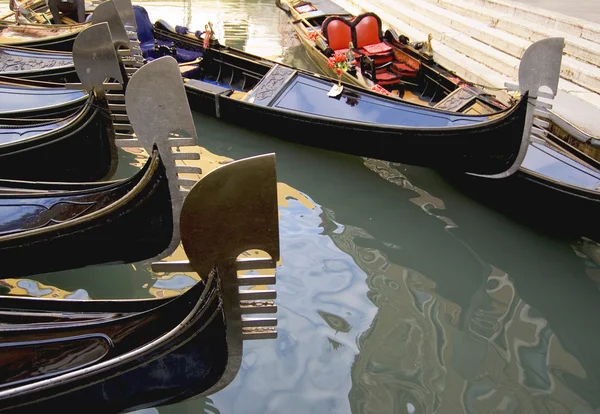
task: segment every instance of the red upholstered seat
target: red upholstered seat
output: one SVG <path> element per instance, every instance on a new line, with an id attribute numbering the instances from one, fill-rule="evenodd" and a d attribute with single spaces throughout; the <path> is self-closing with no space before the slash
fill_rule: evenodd
<path id="1" fill-rule="evenodd" d="M 322 29 L 323 35 L 327 41 L 329 48 L 336 52 L 347 52 L 350 41 L 355 46 L 354 53 L 357 59 L 361 61 L 361 69 L 364 75 L 381 85 L 389 85 L 400 84 L 404 76 L 412 77 L 416 76 L 416 71 L 406 64 L 394 61 L 394 52 L 392 47 L 383 41 L 380 18 L 375 13 L 364 13 L 350 20 L 337 16 L 330 16 L 323 22 Z M 361 55 L 370 62 L 365 67 Z"/>
<path id="2" fill-rule="evenodd" d="M 354 22 L 354 25 L 356 40 L 355 46 L 360 49 L 368 45 L 374 45 L 382 42 L 381 35 L 381 22 L 378 16 L 371 13 L 366 13 L 357 17 Z"/>
<path id="3" fill-rule="evenodd" d="M 351 24 L 341 17 L 334 16 L 330 16 L 323 22 L 322 29 L 323 35 L 327 40 L 329 47 L 333 50 L 338 52 L 343 50 L 348 51 L 349 43 L 352 42 L 352 35 Z"/>
<path id="4" fill-rule="evenodd" d="M 393 52 L 391 47 L 382 41 L 381 24 L 380 18 L 376 15 L 372 13 L 366 13 L 356 17 L 353 23 L 354 39 L 354 43 L 359 53 L 371 57 L 374 61 L 377 67 L 393 60 Z"/>

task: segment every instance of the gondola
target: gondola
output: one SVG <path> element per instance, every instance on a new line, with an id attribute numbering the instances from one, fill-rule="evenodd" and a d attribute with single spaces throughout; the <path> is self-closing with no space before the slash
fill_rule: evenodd
<path id="1" fill-rule="evenodd" d="M 81 110 L 88 100 L 89 96 L 85 90 L 67 90 L 64 83 L 59 83 L 35 80 L 13 78 L 0 76 L 0 118 L 37 119 L 60 118 L 72 115 Z"/>
<path id="2" fill-rule="evenodd" d="M 68 51 L 72 50 L 73 43 L 78 34 L 83 30 L 92 24 L 89 22 L 81 23 L 72 25 L 62 24 L 44 25 L 46 24 L 24 24 L 16 25 L 8 22 L 0 21 L 0 45 L 27 47 L 46 50 L 64 51 Z"/>
<path id="3" fill-rule="evenodd" d="M 519 171 L 508 179 L 490 184 L 485 180 L 470 176 L 457 176 L 451 173 L 446 175 L 456 187 L 470 194 L 474 194 L 478 200 L 495 208 L 516 219 L 543 231 L 570 237 L 583 235 L 600 242 L 600 227 L 594 219 L 596 213 L 600 208 L 600 163 L 548 132 L 548 136 L 545 140 L 537 139 L 530 143 L 527 154 Z"/>
<path id="4" fill-rule="evenodd" d="M 242 318 L 243 314 L 276 313 L 275 290 L 249 290 L 240 292 L 240 287 L 275 283 L 274 273 L 260 276 L 237 276 L 238 270 L 274 269 L 279 258 L 277 195 L 274 155 L 270 154 L 232 162 L 212 171 L 193 187 L 183 203 L 179 225 L 182 243 L 188 262 L 156 262 L 152 267 L 158 271 L 174 269 L 197 273 L 201 281 L 176 298 L 99 301 L 59 300 L 7 297 L 0 298 L 0 344 L 3 376 L 0 382 L 0 412 L 23 413 L 50 409 L 101 412 L 120 412 L 176 403 L 191 397 L 210 395 L 227 386 L 236 376 L 241 365 L 243 340 L 276 338 L 276 318 Z M 270 258 L 248 260 L 239 255 L 251 249 L 262 249 Z"/>
<path id="5" fill-rule="evenodd" d="M 47 2 L 44 0 L 26 0 L 20 1 L 17 5 L 13 0 L 9 0 L 8 4 L 11 12 L 0 16 L 0 21 L 16 24 L 29 23 L 49 25 L 59 23 L 71 25 L 78 23 L 68 15 L 59 11 L 61 18 L 61 22 L 55 22 L 50 12 Z M 85 10 L 86 20 L 92 14 L 96 7 L 97 1 L 85 1 Z"/>
<path id="6" fill-rule="evenodd" d="M 506 107 L 506 103 L 485 92 L 480 88 L 467 82 L 434 61 L 426 43 L 418 49 L 404 36 L 400 36 L 392 29 L 382 32 L 381 19 L 374 13 L 369 12 L 354 16 L 330 0 L 316 0 L 312 2 L 301 0 L 276 0 L 276 5 L 284 11 L 311 59 L 324 74 L 334 74 L 328 64 L 328 58 L 337 53 L 352 55 L 348 60 L 356 62 L 351 69 L 342 75 L 346 82 L 368 88 L 385 89 L 384 93 L 390 92 L 403 99 L 423 105 L 469 113 L 491 113 Z"/>
<path id="7" fill-rule="evenodd" d="M 116 167 L 113 128 L 107 105 L 90 95 L 82 108 L 74 114 L 66 117 L 49 119 L 38 119 L 0 118 L 0 177 L 8 179 L 60 181 L 92 181 L 105 179 Z"/>
<path id="8" fill-rule="evenodd" d="M 128 0 L 105 0 L 95 7 L 92 15 L 88 17 L 87 21 L 83 23 L 67 24 L 21 24 L 17 25 L 11 22 L 0 20 L 0 46 L 18 47 L 22 47 L 52 51 L 71 51 L 76 37 L 84 30 L 93 24 L 108 21 L 113 17 L 112 9 L 113 5 L 117 7 L 119 14 L 125 25 L 134 20 L 131 8 L 131 2 Z M 115 29 L 111 23 L 111 30 Z"/>
<path id="9" fill-rule="evenodd" d="M 126 95 L 126 104 L 137 139 L 128 139 L 122 144 L 131 147 L 143 147 L 150 156 L 144 167 L 131 178 L 108 182 L 82 183 L 49 183 L 1 180 L 0 185 L 0 260 L 3 264 L 2 277 L 19 277 L 30 274 L 76 268 L 90 265 L 117 262 L 128 263 L 170 253 L 178 243 L 177 229 L 173 225 L 178 222 L 181 197 L 179 190 L 181 182 L 177 175 L 179 169 L 174 162 L 182 156 L 172 152 L 170 145 L 181 147 L 196 145 L 194 124 L 187 106 L 185 91 L 174 59 L 166 57 L 147 65 L 132 77 Z M 157 73 L 161 76 L 162 85 L 169 85 L 169 92 L 161 91 L 161 97 L 172 101 L 176 106 L 162 110 L 154 86 Z M 189 138 L 180 137 L 176 142 L 168 139 L 169 131 L 189 131 Z M 148 122 L 148 113 L 152 113 L 152 121 Z M 153 125 L 153 130 L 148 130 L 146 125 Z M 79 155 L 85 162 L 85 153 Z M 198 158 L 198 154 L 186 155 Z"/>
<path id="10" fill-rule="evenodd" d="M 343 93 L 336 98 L 327 96 L 332 84 L 330 79 L 270 61 L 224 46 L 219 45 L 205 50 L 201 61 L 188 66 L 184 79 L 192 109 L 244 127 L 260 131 L 293 142 L 345 153 L 423 166 L 452 168 L 458 171 L 489 175 L 501 175 L 515 170 L 522 146 L 527 106 L 527 94 L 511 108 L 492 115 L 467 115 L 418 106 L 345 83 Z M 173 42 L 170 55 L 178 55 L 180 49 L 203 51 L 203 42 L 192 34 L 178 34 L 165 23 L 160 21 L 153 26 L 153 38 L 159 41 Z M 135 7 L 139 38 L 143 45 L 146 41 L 144 31 L 149 21 Z"/>

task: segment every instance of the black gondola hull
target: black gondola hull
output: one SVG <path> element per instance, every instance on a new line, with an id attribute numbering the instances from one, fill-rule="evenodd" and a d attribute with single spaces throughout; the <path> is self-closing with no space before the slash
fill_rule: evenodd
<path id="1" fill-rule="evenodd" d="M 21 140 L 17 140 L 0 146 L 0 177 L 7 179 L 81 182 L 101 180 L 108 176 L 113 170 L 116 165 L 116 150 L 114 146 L 112 124 L 109 118 L 106 104 L 91 97 L 85 106 L 75 118 L 64 126 L 43 134 Z M 15 120 L 8 120 L 16 130 L 19 125 L 29 125 L 32 123 Z"/>
<path id="2" fill-rule="evenodd" d="M 32 390 L 17 392 L 10 396 L 2 393 L 6 388 L 0 386 L 0 412 L 22 413 L 44 409 L 60 409 L 68 406 L 70 410 L 94 412 L 120 412 L 173 403 L 206 391 L 221 379 L 228 361 L 225 320 L 221 305 L 220 292 L 214 279 L 210 285 L 200 282 L 179 297 L 167 299 L 115 302 L 106 301 L 71 303 L 69 313 L 80 313 L 86 308 L 95 308 L 89 317 L 103 313 L 118 314 L 123 305 L 137 314 L 106 321 L 90 319 L 86 322 L 62 322 L 62 327 L 48 325 L 44 330 L 0 333 L 0 345 L 17 340 L 44 349 L 44 341 L 57 341 L 55 346 L 60 350 L 61 338 L 74 338 L 84 342 L 86 337 L 105 337 L 113 340 L 113 349 L 86 369 L 85 363 L 73 372 L 73 377 L 54 382 L 33 371 L 29 384 L 36 387 Z M 42 304 L 41 308 L 33 300 L 8 298 L 6 306 L 22 311 L 60 314 L 51 301 Z M 10 385 L 17 388 L 26 383 Z M 146 309 L 150 304 L 156 307 Z"/>
<path id="3" fill-rule="evenodd" d="M 10 194 L 0 197 L 0 221 L 2 228 L 0 235 L 0 260 L 3 264 L 1 278 L 10 278 L 109 263 L 131 263 L 151 258 L 160 254 L 170 245 L 173 233 L 172 211 L 169 187 L 164 166 L 156 159 L 150 159 L 146 168 L 129 180 L 107 184 L 107 188 L 98 188 L 98 184 L 90 184 L 91 190 L 80 190 L 73 193 L 38 194 L 17 196 Z M 16 220 L 13 213 L 17 210 L 21 212 Z"/>
<path id="4" fill-rule="evenodd" d="M 525 120 L 526 98 L 500 123 L 493 123 L 486 126 L 469 128 L 411 129 L 402 130 L 370 124 L 363 124 L 340 121 L 330 118 L 306 116 L 299 112 L 282 111 L 248 103 L 187 86 L 188 99 L 193 110 L 236 124 L 242 127 L 262 132 L 290 142 L 355 155 L 414 165 L 443 168 L 480 174 L 497 174 L 506 171 L 515 161 L 520 148 Z"/>

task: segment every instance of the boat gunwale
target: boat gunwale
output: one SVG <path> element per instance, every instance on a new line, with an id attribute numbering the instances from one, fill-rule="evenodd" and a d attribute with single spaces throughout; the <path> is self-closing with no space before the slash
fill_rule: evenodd
<path id="1" fill-rule="evenodd" d="M 210 307 L 219 297 L 219 288 L 215 285 L 219 282 L 210 274 L 204 286 L 199 285 L 203 282 L 198 283 L 182 295 L 172 298 L 167 303 L 161 303 L 159 307 L 170 304 L 175 301 L 183 301 L 192 296 L 202 287 L 202 291 L 191 309 L 183 319 L 175 324 L 170 330 L 134 349 L 105 361 L 64 373 L 56 376 L 6 390 L 0 392 L 0 401 L 13 398 L 23 398 L 23 394 L 33 392 L 43 392 L 49 388 L 63 386 L 68 383 L 81 379 L 100 376 L 107 371 L 113 370 L 107 377 L 103 377 L 59 393 L 48 396 L 41 396 L 19 405 L 21 407 L 47 400 L 67 393 L 93 385 L 135 369 L 140 365 L 144 365 L 165 356 L 184 345 L 197 336 L 213 321 L 217 314 L 224 312 L 219 304 L 212 314 L 204 318 L 205 314 Z M 184 341 L 167 348 L 167 344 L 172 341 L 176 341 L 180 332 L 189 334 Z M 146 354 L 151 354 L 151 359 L 147 359 L 142 363 L 135 363 Z M 202 327 L 191 332 L 191 328 L 198 323 L 202 323 Z M 129 365 L 125 370 L 113 371 L 123 365 Z"/>
<path id="2" fill-rule="evenodd" d="M 97 210 L 85 215 L 80 216 L 70 220 L 54 224 L 50 226 L 21 231 L 4 235 L 0 235 L 0 243 L 10 242 L 14 243 L 21 239 L 38 236 L 45 233 L 68 230 L 95 219 L 115 212 L 136 198 L 143 189 L 153 180 L 162 164 L 162 160 L 156 146 L 152 154 L 142 169 L 132 176 L 121 181 L 113 182 L 108 185 L 109 189 L 132 186 L 124 196 L 109 204 Z M 93 192 L 100 191 L 107 188 L 99 187 L 101 188 L 90 190 L 74 190 L 73 193 L 69 192 L 69 195 L 78 195 Z M 40 193 L 18 194 L 24 198 L 40 198 Z M 53 193 L 49 193 L 49 196 L 55 196 L 60 194 Z M 2 199 L 2 195 L 0 195 L 0 200 Z"/>
<path id="3" fill-rule="evenodd" d="M 38 145 L 42 145 L 46 144 L 49 138 L 54 142 L 58 142 L 72 137 L 72 135 L 77 133 L 94 121 L 97 116 L 103 117 L 102 109 L 94 105 L 95 100 L 93 95 L 88 95 L 88 100 L 77 113 L 64 118 L 70 119 L 67 123 L 52 130 L 26 138 L 4 143 L 0 143 L 0 160 L 5 156 L 9 156 L 12 154 L 28 150 Z M 16 150 L 10 148 L 25 145 L 28 147 Z M 65 130 L 76 128 L 67 134 L 64 134 Z M 52 124 L 52 121 L 41 123 L 48 125 Z M 65 119 L 56 119 L 55 122 L 61 121 Z M 52 139 L 54 135 L 57 135 L 56 139 Z M 16 119 L 14 118 L 4 117 L 7 119 Z M 86 119 L 83 119 L 88 115 L 90 116 Z M 41 142 L 36 145 L 37 140 Z M 0 132 L 2 131 L 2 127 L 0 127 Z M 17 126 L 15 129 L 19 129 Z"/>

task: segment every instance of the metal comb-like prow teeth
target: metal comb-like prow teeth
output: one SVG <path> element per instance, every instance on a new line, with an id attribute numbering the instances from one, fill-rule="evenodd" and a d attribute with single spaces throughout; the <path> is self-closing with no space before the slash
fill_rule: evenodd
<path id="1" fill-rule="evenodd" d="M 538 127 L 534 126 L 532 126 L 531 130 L 531 134 L 536 136 L 540 136 L 544 137 L 547 135 L 547 131 Z"/>
<path id="2" fill-rule="evenodd" d="M 268 275 L 237 275 L 238 288 L 244 286 L 271 285 L 276 284 L 275 270 L 276 262 L 270 258 L 238 257 L 236 261 L 236 266 L 238 271 L 242 271 L 264 269 L 272 269 L 274 274 Z M 274 301 L 277 296 L 275 289 L 258 290 L 247 289 L 239 291 L 240 309 L 242 315 L 256 314 L 277 313 L 277 306 Z M 267 317 L 254 318 L 242 317 L 242 340 L 270 339 L 277 339 L 277 318 L 265 318 Z"/>
<path id="3" fill-rule="evenodd" d="M 533 119 L 534 126 L 541 128 L 548 128 L 550 127 L 550 123 L 549 122 L 539 118 L 534 118 L 534 121 Z"/>
<path id="4" fill-rule="evenodd" d="M 239 302 L 241 314 L 268 314 L 277 312 L 277 306 L 274 301 L 278 295 L 274 289 L 258 290 L 244 289 L 239 291 Z M 271 339 L 277 338 L 277 318 L 269 317 L 241 317 L 242 340 Z M 151 268 L 153 272 L 195 272 L 188 259 L 180 261 L 165 261 L 152 263 Z M 270 258 L 237 258 L 236 263 L 237 270 L 274 269 L 276 263 Z M 272 275 L 238 275 L 238 289 L 243 286 L 272 285 L 276 284 L 276 276 Z"/>
<path id="5" fill-rule="evenodd" d="M 115 131 L 131 133 L 133 133 L 133 128 L 131 124 L 119 124 L 113 123 L 113 127 Z"/>
<path id="6" fill-rule="evenodd" d="M 107 93 L 105 96 L 108 102 L 110 103 L 114 102 L 115 103 L 124 103 L 125 101 L 125 95 L 122 93 Z"/>
<path id="7" fill-rule="evenodd" d="M 173 152 L 172 155 L 175 160 L 200 160 L 200 155 L 199 153 L 189 152 Z"/>
<path id="8" fill-rule="evenodd" d="M 111 103 L 109 100 L 108 105 L 108 109 L 111 111 L 117 111 L 126 112 L 126 105 L 123 103 Z"/>
<path id="9" fill-rule="evenodd" d="M 119 48 L 122 47 L 129 49 L 130 45 L 129 39 L 123 23 L 123 20 L 114 1 L 106 1 L 96 7 L 92 15 L 92 25 L 105 22 L 109 25 L 113 41 L 113 47 Z"/>
<path id="10" fill-rule="evenodd" d="M 177 173 L 201 174 L 202 174 L 202 168 L 197 166 L 193 166 L 181 165 L 176 164 L 176 169 Z"/>

